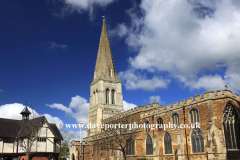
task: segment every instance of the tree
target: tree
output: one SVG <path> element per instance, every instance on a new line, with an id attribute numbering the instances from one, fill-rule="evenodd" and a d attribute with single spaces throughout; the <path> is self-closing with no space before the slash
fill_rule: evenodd
<path id="1" fill-rule="evenodd" d="M 110 153 L 111 155 L 114 150 L 118 150 L 122 153 L 124 160 L 126 160 L 127 150 L 128 147 L 130 147 L 131 142 L 135 140 L 136 135 L 136 131 L 138 131 L 138 129 L 133 129 L 135 128 L 129 129 L 129 124 L 127 128 L 126 126 L 127 117 L 124 118 L 120 119 L 120 118 L 116 120 L 114 125 L 109 124 L 109 126 L 113 126 L 115 127 L 111 127 L 106 131 L 104 131 L 108 138 L 104 138 L 94 143 L 95 146 L 100 146 L 96 148 L 99 150 L 99 149 L 109 151 L 110 149 Z"/>
<path id="2" fill-rule="evenodd" d="M 61 147 L 60 156 L 62 158 L 68 158 L 70 154 L 69 147 L 70 140 L 74 137 L 74 133 L 67 131 L 64 132 L 63 130 L 61 133 L 64 140 L 62 143 Z"/>
<path id="3" fill-rule="evenodd" d="M 69 157 L 70 153 L 69 150 L 69 146 L 66 140 L 65 139 L 62 143 L 61 147 L 60 156 L 61 158 L 65 158 Z"/>

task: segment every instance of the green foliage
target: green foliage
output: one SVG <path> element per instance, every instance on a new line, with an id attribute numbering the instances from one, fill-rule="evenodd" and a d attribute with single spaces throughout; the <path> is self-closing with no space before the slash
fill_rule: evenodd
<path id="1" fill-rule="evenodd" d="M 69 157 L 70 153 L 69 151 L 69 147 L 67 141 L 65 140 L 62 142 L 60 156 L 61 158 L 65 158 Z"/>

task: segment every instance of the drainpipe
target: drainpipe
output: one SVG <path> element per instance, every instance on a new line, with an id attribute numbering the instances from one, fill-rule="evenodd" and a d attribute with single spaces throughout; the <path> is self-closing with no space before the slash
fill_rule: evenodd
<path id="1" fill-rule="evenodd" d="M 185 134 L 186 144 L 187 158 L 189 160 L 188 149 L 187 137 L 186 132 L 186 127 L 184 127 L 185 129 Z M 184 118 L 184 125 L 185 123 L 185 119 L 186 121 L 185 114 L 185 106 L 183 106 L 183 110 Z"/>
<path id="2" fill-rule="evenodd" d="M 154 125 L 154 115 L 152 115 L 152 121 Z M 155 127 L 153 130 L 153 139 L 154 137 L 154 133 Z"/>

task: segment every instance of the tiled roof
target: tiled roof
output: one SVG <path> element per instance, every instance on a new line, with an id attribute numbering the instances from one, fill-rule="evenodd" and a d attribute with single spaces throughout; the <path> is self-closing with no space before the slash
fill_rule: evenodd
<path id="1" fill-rule="evenodd" d="M 56 140 L 63 140 L 63 139 L 56 125 L 54 124 L 48 123 L 45 117 L 43 116 L 28 120 L 14 120 L 10 119 L 0 118 L 0 138 L 9 137 L 14 138 L 18 137 L 18 138 L 22 137 L 26 137 L 30 135 L 32 130 L 33 130 L 38 126 L 40 122 L 44 121 L 44 120 L 49 124 L 50 128 L 54 133 Z"/>

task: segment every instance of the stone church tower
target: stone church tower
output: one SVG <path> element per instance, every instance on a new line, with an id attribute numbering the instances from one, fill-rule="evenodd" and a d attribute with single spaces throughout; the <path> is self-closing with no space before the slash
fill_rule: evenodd
<path id="1" fill-rule="evenodd" d="M 103 20 L 103 24 L 101 33 L 99 46 L 96 63 L 93 80 L 90 86 L 90 104 L 88 120 L 88 124 L 102 124 L 103 119 L 108 118 L 122 111 L 123 111 L 123 104 L 122 87 L 121 82 L 116 73 L 108 36 L 106 28 L 105 20 Z M 88 128 L 87 136 L 91 136 L 100 132 L 102 128 Z"/>

